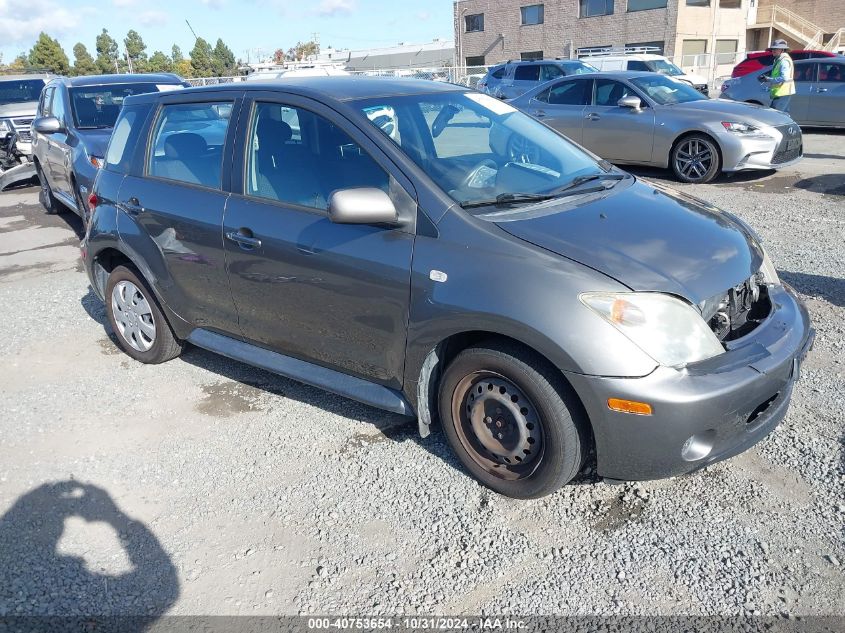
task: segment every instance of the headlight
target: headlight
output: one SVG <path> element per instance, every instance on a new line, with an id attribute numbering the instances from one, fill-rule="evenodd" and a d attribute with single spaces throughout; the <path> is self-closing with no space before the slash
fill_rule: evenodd
<path id="1" fill-rule="evenodd" d="M 654 360 L 662 365 L 676 367 L 713 357 L 724 352 L 724 348 L 696 310 L 684 301 L 669 295 L 657 293 L 584 293 L 579 296 L 584 304 L 624 334 Z"/>
<path id="2" fill-rule="evenodd" d="M 780 285 L 780 280 L 774 265 L 765 249 L 763 251 L 764 256 L 760 271 L 763 279 L 763 283 L 767 285 Z"/>
<path id="3" fill-rule="evenodd" d="M 723 120 L 722 125 L 726 131 L 742 136 L 748 136 L 769 137 L 761 129 L 751 125 L 737 122 L 724 122 Z"/>
<path id="4" fill-rule="evenodd" d="M 0 120 L 0 133 L 4 134 L 12 131 L 11 125 L 10 125 L 9 121 L 1 119 Z"/>
<path id="5" fill-rule="evenodd" d="M 102 168 L 104 162 L 102 157 L 99 157 L 91 155 L 90 157 L 89 155 L 89 161 L 92 165 L 98 169 Z"/>

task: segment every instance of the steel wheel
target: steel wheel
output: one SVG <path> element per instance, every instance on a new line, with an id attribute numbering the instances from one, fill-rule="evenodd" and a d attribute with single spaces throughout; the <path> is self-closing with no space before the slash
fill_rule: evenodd
<path id="1" fill-rule="evenodd" d="M 114 285 L 111 295 L 112 312 L 118 332 L 122 339 L 131 347 L 140 352 L 145 352 L 151 349 L 155 342 L 156 334 L 156 326 L 150 304 L 141 291 L 135 284 L 127 280 L 123 280 Z"/>
<path id="2" fill-rule="evenodd" d="M 675 148 L 673 154 L 673 168 L 677 176 L 684 181 L 693 183 L 700 182 L 707 182 L 713 179 L 718 172 L 720 160 L 717 149 L 712 142 L 701 136 L 694 136 L 682 140 Z"/>
<path id="3" fill-rule="evenodd" d="M 452 416 L 460 442 L 473 461 L 490 474 L 502 479 L 515 480 L 531 477 L 542 460 L 544 445 L 542 424 L 536 408 L 522 390 L 504 376 L 490 372 L 476 372 L 465 377 L 457 384 L 452 397 Z"/>

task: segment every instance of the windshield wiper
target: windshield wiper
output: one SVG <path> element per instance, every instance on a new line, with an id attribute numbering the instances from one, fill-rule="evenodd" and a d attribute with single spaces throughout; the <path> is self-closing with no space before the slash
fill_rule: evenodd
<path id="1" fill-rule="evenodd" d="M 503 206 L 511 204 L 537 202 L 549 200 L 566 195 L 566 192 L 588 182 L 599 180 L 621 180 L 627 177 L 627 174 L 609 173 L 594 174 L 578 176 L 569 183 L 560 188 L 547 193 L 503 193 L 491 199 L 464 202 L 459 205 L 465 209 L 487 206 Z"/>

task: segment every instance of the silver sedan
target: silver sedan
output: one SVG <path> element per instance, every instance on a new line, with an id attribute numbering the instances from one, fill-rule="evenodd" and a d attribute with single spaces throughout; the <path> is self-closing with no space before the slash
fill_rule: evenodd
<path id="1" fill-rule="evenodd" d="M 792 98 L 789 110 L 790 115 L 798 124 L 806 126 L 845 127 L 845 57 L 806 59 L 795 63 L 795 77 L 796 93 Z M 733 100 L 770 106 L 771 100 L 767 84 L 760 81 L 760 77 L 771 72 L 771 68 L 765 68 L 728 81 L 722 87 L 722 97 Z"/>
<path id="2" fill-rule="evenodd" d="M 672 169 L 679 181 L 695 183 L 710 182 L 722 172 L 761 169 L 777 169 L 793 164 L 801 158 L 803 150 L 801 130 L 789 116 L 771 109 L 732 101 L 708 99 L 689 85 L 660 74 L 643 72 L 606 72 L 569 77 L 545 84 L 509 102 L 613 163 L 647 165 Z"/>

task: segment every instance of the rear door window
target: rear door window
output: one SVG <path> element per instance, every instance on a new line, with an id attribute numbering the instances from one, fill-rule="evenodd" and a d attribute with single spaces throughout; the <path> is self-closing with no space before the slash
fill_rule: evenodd
<path id="1" fill-rule="evenodd" d="M 815 81 L 816 75 L 817 64 L 796 64 L 794 71 L 794 80 L 797 82 L 811 82 Z"/>
<path id="2" fill-rule="evenodd" d="M 530 81 L 535 82 L 539 81 L 540 71 L 540 65 L 536 64 L 532 64 L 530 65 L 521 65 L 517 66 L 514 77 L 515 81 Z"/>
<path id="3" fill-rule="evenodd" d="M 201 103 L 164 105 L 159 114 L 154 130 L 148 162 L 148 175 L 217 189 L 221 189 L 222 156 L 233 102 L 207 102 Z"/>
<path id="4" fill-rule="evenodd" d="M 818 78 L 819 82 L 835 82 L 833 83 L 845 82 L 845 65 L 836 63 L 823 63 L 818 64 L 819 71 Z"/>

